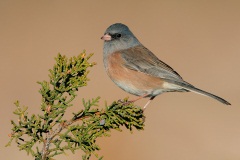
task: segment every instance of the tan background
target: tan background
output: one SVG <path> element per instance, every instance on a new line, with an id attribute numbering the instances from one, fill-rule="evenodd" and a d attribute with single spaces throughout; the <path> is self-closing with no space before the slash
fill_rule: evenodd
<path id="1" fill-rule="evenodd" d="M 152 0 L 144 1 L 137 0 L 133 1 L 123 0 L 116 1 L 110 0 L 75 1 L 49 0 L 36 1 L 30 0 L 19 1 L 7 0 L 0 0 L 0 88 L 1 124 L 0 139 L 1 143 L 0 150 L 1 159 L 22 159 L 29 160 L 34 159 L 23 152 L 19 152 L 15 144 L 8 148 L 4 147 L 8 140 L 8 133 L 10 133 L 10 119 L 17 119 L 11 112 L 15 109 L 13 103 L 17 99 L 23 104 L 29 106 L 29 113 L 39 113 L 39 109 L 41 97 L 38 93 L 39 86 L 35 81 L 48 80 L 48 71 L 54 63 L 53 59 L 59 52 L 69 57 L 78 54 L 84 49 L 95 54 L 91 61 L 96 61 L 98 65 L 91 69 L 89 86 L 81 90 L 74 104 L 79 105 L 82 97 L 87 98 L 101 96 L 101 106 L 106 101 L 111 102 L 128 96 L 132 99 L 136 97 L 124 92 L 113 84 L 104 72 L 102 60 L 102 49 L 103 43 L 100 39 L 106 28 L 113 23 L 120 22 L 127 24 L 143 44 L 152 51 L 161 59 L 177 70 L 183 76 L 185 80 L 203 89 L 214 93 L 230 101 L 233 105 L 228 107 L 211 99 L 191 93 L 170 93 L 162 95 L 156 98 L 146 111 L 146 125 L 144 131 L 136 131 L 132 134 L 128 131 L 119 132 L 113 131 L 111 138 L 100 138 L 98 142 L 102 149 L 99 154 L 105 156 L 104 160 L 121 160 L 125 159 L 140 160 L 150 159 L 155 160 L 240 160 L 240 99 L 239 95 L 240 87 L 240 0 L 209 0 L 195 1 L 191 0 L 159 1 Z M 70 160 L 81 159 L 81 151 L 76 154 L 57 157 L 58 160 L 68 159 Z M 145 105 L 147 98 L 138 102 L 139 105 Z"/>

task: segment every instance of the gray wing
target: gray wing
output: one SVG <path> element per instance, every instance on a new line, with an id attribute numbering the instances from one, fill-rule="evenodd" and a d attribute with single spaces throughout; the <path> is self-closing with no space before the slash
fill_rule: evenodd
<path id="1" fill-rule="evenodd" d="M 168 65 L 160 60 L 149 50 L 143 46 L 141 45 L 137 46 L 136 46 L 129 49 L 120 51 L 121 53 L 121 55 L 125 61 L 125 66 L 130 69 L 145 73 L 146 74 L 153 76 L 162 78 L 167 79 L 180 81 L 182 82 L 183 81 L 181 76 Z"/>

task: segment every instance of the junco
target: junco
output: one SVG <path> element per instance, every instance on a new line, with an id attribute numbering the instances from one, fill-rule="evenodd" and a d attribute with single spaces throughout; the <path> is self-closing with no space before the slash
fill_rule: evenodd
<path id="1" fill-rule="evenodd" d="M 226 105 L 231 105 L 230 103 L 223 99 L 217 96 L 197 88 L 182 79 L 180 75 L 168 65 L 157 58 L 152 52 L 142 45 L 139 41 L 129 29 L 126 25 L 120 23 L 116 23 L 108 27 L 101 39 L 104 40 L 103 58 L 104 64 L 105 69 L 108 75 L 115 84 L 125 91 L 129 93 L 140 97 L 138 99 L 146 97 L 150 97 L 150 99 L 143 108 L 144 110 L 148 105 L 156 96 L 161 94 L 165 92 L 187 92 L 189 91 L 213 98 Z"/>

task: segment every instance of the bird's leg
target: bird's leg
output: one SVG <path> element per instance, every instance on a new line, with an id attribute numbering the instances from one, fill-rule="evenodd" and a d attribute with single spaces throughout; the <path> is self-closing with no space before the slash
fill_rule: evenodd
<path id="1" fill-rule="evenodd" d="M 143 108 L 143 112 L 151 102 L 151 101 L 156 97 L 154 96 L 150 98 L 148 102 L 147 102 Z"/>
<path id="2" fill-rule="evenodd" d="M 140 96 L 137 98 L 133 100 L 128 101 L 123 103 L 125 105 L 136 102 L 138 100 L 146 97 L 147 96 L 149 95 L 147 94 L 143 94 L 145 95 Z"/>
<path id="3" fill-rule="evenodd" d="M 145 95 L 139 96 L 139 97 L 135 99 L 130 101 L 132 103 L 138 100 L 146 97 L 147 96 L 149 95 L 147 94 L 143 94 Z"/>

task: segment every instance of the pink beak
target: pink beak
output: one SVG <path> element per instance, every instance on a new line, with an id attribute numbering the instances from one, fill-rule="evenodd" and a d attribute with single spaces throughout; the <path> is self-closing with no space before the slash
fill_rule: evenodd
<path id="1" fill-rule="evenodd" d="M 110 41 L 111 40 L 111 36 L 108 34 L 106 34 L 100 38 L 105 41 Z"/>

